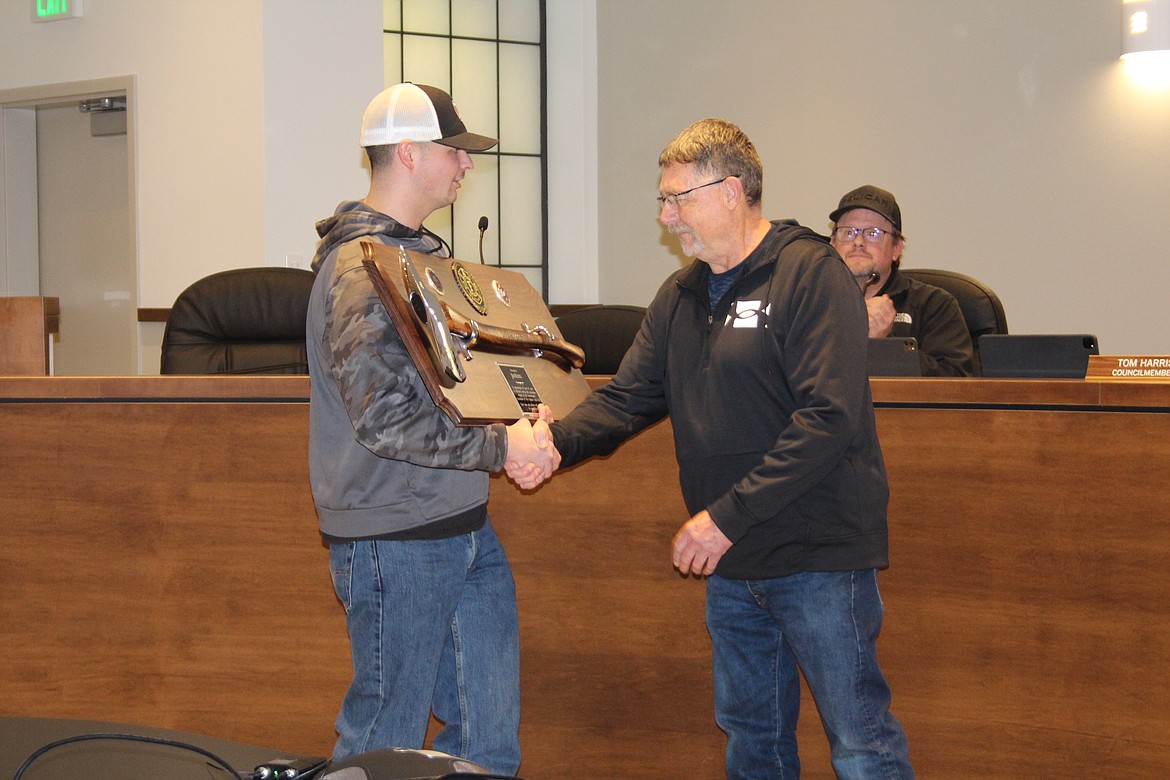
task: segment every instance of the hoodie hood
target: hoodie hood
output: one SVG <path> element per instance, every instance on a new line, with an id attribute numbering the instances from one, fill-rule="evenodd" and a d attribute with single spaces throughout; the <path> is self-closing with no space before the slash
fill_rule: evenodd
<path id="1" fill-rule="evenodd" d="M 774 263 L 778 257 L 781 250 L 794 241 L 808 239 L 829 245 L 828 237 L 823 236 L 791 219 L 771 220 L 772 228 L 737 268 L 745 275 L 760 267 Z M 681 270 L 677 278 L 680 286 L 696 290 L 705 289 L 710 271 L 708 264 L 696 258 L 689 266 Z"/>
<path id="2" fill-rule="evenodd" d="M 372 208 L 362 201 L 345 201 L 339 204 L 334 214 L 316 223 L 316 230 L 321 239 L 311 266 L 314 272 L 318 271 L 325 258 L 342 244 L 365 236 L 376 235 L 395 239 L 395 243 L 403 245 L 409 249 L 432 253 L 442 245 L 441 240 L 425 229 L 415 230 Z"/>

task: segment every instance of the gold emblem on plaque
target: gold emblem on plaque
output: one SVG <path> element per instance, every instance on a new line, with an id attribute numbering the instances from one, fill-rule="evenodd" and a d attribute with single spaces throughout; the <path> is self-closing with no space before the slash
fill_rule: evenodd
<path id="1" fill-rule="evenodd" d="M 451 269 L 454 278 L 462 294 L 472 307 L 481 315 L 487 315 L 487 309 L 486 302 L 481 289 L 473 276 L 459 262 L 452 262 Z"/>

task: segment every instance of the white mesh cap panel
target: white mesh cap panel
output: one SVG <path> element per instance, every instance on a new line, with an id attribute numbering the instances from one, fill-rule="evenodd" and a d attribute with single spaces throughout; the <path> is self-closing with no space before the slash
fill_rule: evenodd
<path id="1" fill-rule="evenodd" d="M 425 92 L 414 84 L 404 83 L 386 89 L 374 98 L 367 107 L 363 116 L 360 143 L 362 147 L 396 144 L 406 140 L 417 141 L 431 141 L 443 138 L 438 118 L 434 107 Z"/>

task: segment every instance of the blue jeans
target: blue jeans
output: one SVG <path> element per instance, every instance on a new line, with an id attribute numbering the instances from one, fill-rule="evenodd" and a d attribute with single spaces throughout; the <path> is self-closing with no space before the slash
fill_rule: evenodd
<path id="1" fill-rule="evenodd" d="M 445 726 L 434 738 L 433 749 L 468 759 L 498 774 L 514 774 L 519 767 L 519 643 L 514 580 L 502 547 L 489 522 L 479 531 L 447 539 L 410 541 L 363 541 L 330 545 L 330 562 L 335 591 L 346 611 L 354 673 L 335 725 L 339 735 L 333 754 L 334 760 L 387 747 L 422 749 L 431 711 Z"/>
<path id="2" fill-rule="evenodd" d="M 716 721 L 727 736 L 726 763 L 727 778 L 737 780 L 776 778 L 792 780 L 801 775 L 795 730 L 800 706 L 799 665 L 812 692 L 830 743 L 833 769 L 841 780 L 913 778 L 907 742 L 899 722 L 889 713 L 891 693 L 878 665 L 875 646 L 883 615 L 875 569 L 855 571 L 802 573 L 774 579 L 747 581 L 710 576 L 707 581 L 706 621 L 712 639 Z"/>

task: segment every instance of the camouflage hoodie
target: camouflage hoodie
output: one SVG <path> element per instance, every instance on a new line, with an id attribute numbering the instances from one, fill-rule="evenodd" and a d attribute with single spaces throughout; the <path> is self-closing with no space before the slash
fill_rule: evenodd
<path id="1" fill-rule="evenodd" d="M 310 479 L 321 532 L 332 538 L 362 539 L 397 533 L 440 521 L 456 528 L 483 516 L 488 494 L 488 472 L 502 469 L 506 452 L 506 432 L 503 426 L 457 427 L 433 402 L 361 264 L 361 251 L 349 244 L 358 238 L 403 246 L 418 251 L 445 254 L 438 239 L 427 231 L 415 231 L 357 201 L 341 202 L 334 214 L 316 225 L 322 240 L 312 266 L 317 275 L 309 305 L 307 335 L 311 388 L 309 457 Z"/>

